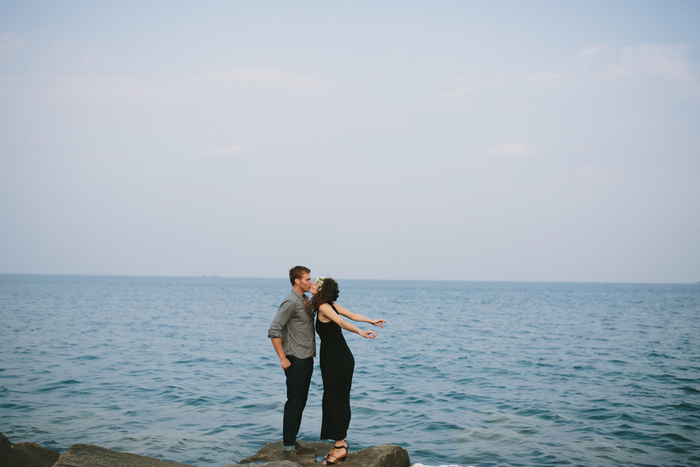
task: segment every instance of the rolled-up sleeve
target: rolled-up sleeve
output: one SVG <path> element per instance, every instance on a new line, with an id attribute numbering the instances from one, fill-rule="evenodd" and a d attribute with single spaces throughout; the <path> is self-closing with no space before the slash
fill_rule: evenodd
<path id="1" fill-rule="evenodd" d="M 295 310 L 295 306 L 293 302 L 289 300 L 285 300 L 280 307 L 268 330 L 268 338 L 283 338 L 284 328 L 291 318 Z"/>

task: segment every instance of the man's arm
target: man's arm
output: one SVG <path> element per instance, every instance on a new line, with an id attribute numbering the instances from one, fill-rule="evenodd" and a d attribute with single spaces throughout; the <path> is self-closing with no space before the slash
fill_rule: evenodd
<path id="1" fill-rule="evenodd" d="M 277 314 L 272 322 L 268 331 L 268 337 L 271 338 L 272 344 L 280 360 L 282 367 L 285 371 L 292 365 L 286 357 L 282 342 L 283 329 L 287 324 L 292 315 L 294 308 L 293 302 L 288 301 L 284 301 L 280 307 Z"/>
<path id="2" fill-rule="evenodd" d="M 291 362 L 287 358 L 284 351 L 282 344 L 282 338 L 271 338 L 272 344 L 280 360 L 281 365 L 283 370 L 287 370 L 291 366 Z"/>

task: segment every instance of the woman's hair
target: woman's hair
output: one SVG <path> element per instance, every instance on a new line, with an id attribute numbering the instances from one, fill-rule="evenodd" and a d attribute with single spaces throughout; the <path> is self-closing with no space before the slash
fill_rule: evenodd
<path id="1" fill-rule="evenodd" d="M 336 301 L 339 295 L 339 288 L 337 282 L 331 278 L 325 278 L 317 294 L 312 297 L 311 306 L 313 313 L 317 312 L 320 306 L 325 303 L 331 304 Z"/>

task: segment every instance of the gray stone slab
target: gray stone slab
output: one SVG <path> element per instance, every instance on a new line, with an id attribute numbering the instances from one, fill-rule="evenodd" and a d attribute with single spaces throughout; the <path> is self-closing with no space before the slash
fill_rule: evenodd
<path id="1" fill-rule="evenodd" d="M 402 447 L 395 445 L 383 445 L 352 452 L 352 450 L 342 462 L 342 467 L 410 467 L 409 453 Z M 255 455 L 240 461 L 239 465 L 244 464 L 251 467 L 251 463 L 279 462 L 284 460 L 284 455 L 282 449 L 282 440 L 264 445 Z M 323 461 L 322 457 L 332 449 L 332 444 L 324 442 L 310 442 L 298 441 L 302 446 L 314 448 L 315 453 L 298 456 L 301 462 L 292 464 L 296 467 L 300 465 L 304 467 L 311 466 L 319 466 L 319 462 Z M 265 467 L 287 467 L 287 465 L 267 463 Z"/>
<path id="2" fill-rule="evenodd" d="M 195 467 L 190 465 L 173 462 L 130 453 L 119 452 L 89 444 L 75 444 L 70 446 L 67 451 L 59 457 L 59 453 L 46 449 L 35 443 L 20 443 L 13 445 L 0 432 L 0 467 L 177 467 Z M 298 441 L 304 447 L 314 449 L 314 453 L 297 456 L 298 463 L 285 459 L 282 449 L 282 440 L 264 445 L 255 455 L 243 460 L 238 464 L 228 464 L 221 467 L 253 467 L 257 465 L 268 467 L 298 467 L 319 466 L 323 460 L 323 456 L 331 451 L 332 443 Z M 342 463 L 342 467 L 410 467 L 408 452 L 400 446 L 392 445 L 382 445 L 349 453 Z"/>
<path id="3" fill-rule="evenodd" d="M 262 461 L 254 463 L 236 464 L 227 464 L 221 467 L 258 467 L 256 466 L 265 467 L 299 467 L 298 463 L 287 460 L 281 461 L 272 461 L 268 462 Z"/>
<path id="4" fill-rule="evenodd" d="M 87 444 L 74 444 L 69 447 L 66 453 L 62 454 L 54 465 L 54 467 L 194 467 L 189 465 L 177 463 L 129 453 L 125 453 L 114 451 L 98 446 Z"/>
<path id="5" fill-rule="evenodd" d="M 60 453 L 54 451 L 43 447 L 37 443 L 23 442 L 14 444 L 9 441 L 7 437 L 0 433 L 0 467 L 52 467 L 59 457 Z"/>

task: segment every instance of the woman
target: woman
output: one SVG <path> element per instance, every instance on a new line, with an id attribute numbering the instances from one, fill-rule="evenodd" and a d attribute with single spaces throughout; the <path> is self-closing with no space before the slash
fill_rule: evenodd
<path id="1" fill-rule="evenodd" d="M 351 416 L 350 403 L 349 399 L 354 367 L 354 358 L 343 336 L 341 328 L 358 334 L 366 338 L 374 339 L 377 334 L 373 331 L 363 331 L 343 319 L 341 315 L 355 321 L 369 323 L 383 328 L 386 321 L 381 319 L 374 320 L 349 311 L 335 303 L 339 294 L 338 284 L 333 279 L 319 277 L 310 290 L 313 295 L 311 306 L 313 312 L 317 312 L 316 330 L 321 340 L 320 355 L 320 363 L 324 388 L 322 407 L 323 413 L 320 439 L 331 439 L 335 441 L 333 450 L 326 456 L 323 465 L 333 465 L 348 455 L 348 446 L 345 440 Z"/>

